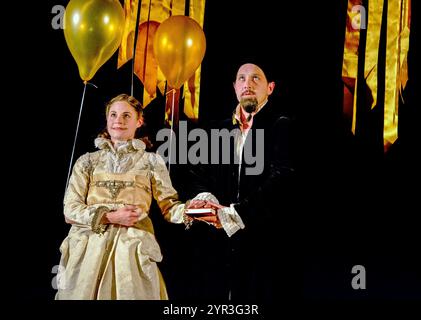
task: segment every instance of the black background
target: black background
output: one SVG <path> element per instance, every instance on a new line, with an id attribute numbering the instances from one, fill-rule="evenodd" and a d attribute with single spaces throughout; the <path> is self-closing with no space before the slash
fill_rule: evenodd
<path id="1" fill-rule="evenodd" d="M 341 113 L 342 91 L 341 74 L 347 0 L 314 4 L 271 1 L 252 2 L 248 0 L 223 2 L 207 0 L 204 30 L 207 40 L 207 50 L 202 65 L 200 117 L 203 122 L 228 117 L 235 105 L 232 83 L 238 65 L 246 59 L 263 62 L 273 70 L 277 81 L 277 95 L 273 97 L 284 110 L 295 117 L 297 134 L 295 138 L 299 192 L 297 199 L 297 216 L 280 218 L 279 224 L 293 222 L 288 233 L 291 248 L 296 248 L 299 259 L 292 261 L 276 252 L 286 263 L 296 266 L 296 289 L 301 292 L 300 300 L 376 300 L 385 298 L 400 300 L 421 298 L 421 267 L 418 260 L 421 238 L 416 218 L 419 213 L 419 163 L 415 155 L 420 99 L 416 92 L 419 87 L 419 53 L 416 48 L 419 38 L 417 15 L 419 2 L 412 1 L 413 9 L 409 64 L 409 81 L 404 94 L 405 104 L 400 107 L 399 138 L 386 155 L 379 151 L 379 145 L 365 137 L 353 137 L 345 128 Z M 26 208 L 19 211 L 20 220 L 26 220 L 24 229 L 19 222 L 12 229 L 18 241 L 11 246 L 13 263 L 9 264 L 18 275 L 12 287 L 13 297 L 26 301 L 51 301 L 54 297 L 51 281 L 55 275 L 50 271 L 59 261 L 59 245 L 69 231 L 63 220 L 62 202 L 83 88 L 76 64 L 67 47 L 62 30 L 54 30 L 51 25 L 53 5 L 67 5 L 67 1 L 57 0 L 25 7 L 27 16 L 12 43 L 18 43 L 19 53 L 11 79 L 13 92 L 12 103 L 18 107 L 14 117 L 23 117 L 28 121 L 15 148 L 23 151 L 23 156 L 11 161 L 19 166 L 18 192 L 12 195 L 14 204 Z M 130 62 L 117 71 L 117 52 L 96 74 L 91 81 L 99 88 L 88 87 L 86 94 L 75 158 L 88 151 L 94 151 L 93 139 L 104 124 L 103 106 L 106 101 L 120 92 L 130 92 Z M 183 299 L 182 281 L 176 275 L 183 268 L 182 256 L 189 253 L 184 242 L 182 227 L 166 223 L 156 214 L 156 232 L 165 257 L 161 266 L 170 294 L 175 299 Z M 351 287 L 351 267 L 358 264 L 365 265 L 367 272 L 367 290 L 354 291 Z M 163 125 L 163 101 L 159 100 L 145 109 L 149 127 L 156 129 Z M 136 78 L 134 96 L 141 98 L 139 82 Z M 180 188 L 180 178 L 174 177 L 174 185 Z"/>

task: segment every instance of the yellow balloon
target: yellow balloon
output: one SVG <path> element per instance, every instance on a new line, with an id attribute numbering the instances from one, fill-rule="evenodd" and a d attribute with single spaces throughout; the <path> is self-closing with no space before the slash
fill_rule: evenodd
<path id="1" fill-rule="evenodd" d="M 118 0 L 71 0 L 67 5 L 64 17 L 64 34 L 67 45 L 78 66 L 80 76 L 82 80 L 87 81 L 91 79 L 97 71 L 114 53 L 120 45 L 123 32 L 125 18 L 123 8 Z"/>
<path id="2" fill-rule="evenodd" d="M 159 66 L 168 81 L 169 86 L 179 89 L 183 83 L 191 77 L 202 62 L 206 48 L 206 39 L 203 31 L 199 24 L 191 18 L 186 16 L 177 15 L 172 16 L 161 23 L 155 35 L 154 42 L 154 49 L 156 58 Z"/>

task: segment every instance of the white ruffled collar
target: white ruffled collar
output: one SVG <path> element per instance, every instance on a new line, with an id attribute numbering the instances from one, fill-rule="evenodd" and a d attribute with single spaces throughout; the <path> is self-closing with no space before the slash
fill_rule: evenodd
<path id="1" fill-rule="evenodd" d="M 105 138 L 99 137 L 95 139 L 95 145 L 98 149 L 105 150 L 110 150 L 115 153 L 127 153 L 135 151 L 140 150 L 144 151 L 146 149 L 146 145 L 145 144 L 142 140 L 138 139 L 132 139 L 125 142 L 117 145 L 118 146 L 114 146 L 111 140 Z"/>

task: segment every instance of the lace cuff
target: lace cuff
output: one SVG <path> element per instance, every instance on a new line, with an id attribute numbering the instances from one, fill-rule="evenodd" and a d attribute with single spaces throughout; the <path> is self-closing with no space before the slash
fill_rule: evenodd
<path id="1" fill-rule="evenodd" d="M 98 234 L 103 235 L 106 230 L 108 226 L 107 224 L 102 224 L 101 221 L 104 215 L 110 211 L 108 207 L 103 206 L 99 206 L 95 211 L 94 215 L 92 219 L 91 226 L 92 231 Z"/>
<path id="2" fill-rule="evenodd" d="M 235 209 L 234 204 L 231 204 L 230 207 L 222 207 L 224 208 L 218 210 L 218 217 L 220 221 L 222 226 L 229 237 L 230 237 L 239 230 L 245 228 L 245 226 L 240 216 Z"/>
<path id="3" fill-rule="evenodd" d="M 239 230 L 246 228 L 240 216 L 235 209 L 234 204 L 231 204 L 230 207 L 225 207 L 217 210 L 217 214 L 223 228 L 228 236 L 230 237 Z M 199 193 L 195 198 L 191 200 L 201 200 L 210 201 L 219 204 L 218 200 L 212 193 L 206 192 Z M 188 204 L 185 205 L 188 207 Z"/>

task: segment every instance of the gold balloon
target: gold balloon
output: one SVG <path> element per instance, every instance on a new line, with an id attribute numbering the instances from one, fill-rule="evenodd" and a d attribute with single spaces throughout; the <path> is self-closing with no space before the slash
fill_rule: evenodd
<path id="1" fill-rule="evenodd" d="M 81 79 L 87 81 L 91 79 L 97 71 L 114 53 L 118 48 L 120 44 L 123 32 L 124 22 L 124 12 L 119 0 L 71 0 L 67 5 L 64 17 L 64 34 L 67 45 L 78 66 Z"/>
<path id="2" fill-rule="evenodd" d="M 202 62 L 206 48 L 206 40 L 203 30 L 197 22 L 191 18 L 186 16 L 176 15 L 169 18 L 162 22 L 157 31 L 154 40 L 154 49 L 156 58 L 159 66 L 168 81 L 169 86 L 179 89 L 183 83 L 191 77 Z"/>

